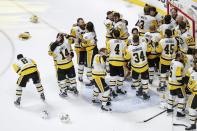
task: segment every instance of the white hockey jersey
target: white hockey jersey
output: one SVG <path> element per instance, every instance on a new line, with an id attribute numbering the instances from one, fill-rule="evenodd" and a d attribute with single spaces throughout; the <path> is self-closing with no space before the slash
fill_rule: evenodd
<path id="1" fill-rule="evenodd" d="M 124 40 L 116 39 L 112 39 L 110 40 L 109 40 L 107 44 L 107 48 L 109 55 L 109 63 L 115 66 L 122 66 L 124 63 L 125 62 L 124 57 L 125 51 L 127 46 Z"/>
<path id="2" fill-rule="evenodd" d="M 177 81 L 182 80 L 184 67 L 183 63 L 180 62 L 176 60 L 172 60 L 170 67 L 170 68 L 169 83 L 177 85 L 177 84 L 180 85 L 181 83 Z"/>
<path id="3" fill-rule="evenodd" d="M 179 36 L 179 47 L 181 52 L 186 53 L 187 53 L 188 50 L 190 46 L 190 48 L 195 48 L 195 44 L 194 39 L 190 32 L 190 31 L 187 30 L 186 32 L 178 34 Z"/>
<path id="4" fill-rule="evenodd" d="M 137 72 L 141 72 L 139 73 L 146 71 L 148 68 L 148 64 L 147 57 L 146 53 L 151 51 L 151 47 L 144 42 L 138 45 L 132 45 L 128 46 L 128 48 L 126 54 L 126 59 L 130 59 L 131 63 L 131 68 Z"/>
<path id="5" fill-rule="evenodd" d="M 107 38 L 111 38 L 112 37 L 111 34 L 112 29 L 114 28 L 113 21 L 109 20 L 111 19 L 106 19 L 104 22 L 104 24 L 106 28 L 106 36 Z"/>
<path id="6" fill-rule="evenodd" d="M 93 61 L 93 65 L 92 72 L 93 78 L 96 77 L 102 77 L 106 76 L 106 64 L 103 58 L 100 54 L 96 54 L 94 57 Z"/>
<path id="7" fill-rule="evenodd" d="M 189 68 L 193 67 L 193 65 L 194 59 L 192 55 L 185 55 L 185 62 L 184 75 L 185 76 Z"/>
<path id="8" fill-rule="evenodd" d="M 82 29 L 78 26 L 73 26 L 71 30 L 71 31 L 70 35 L 74 37 L 75 39 L 74 38 L 75 48 L 80 48 L 80 39 L 82 39 L 84 32 L 85 34 L 85 28 L 84 30 Z"/>
<path id="9" fill-rule="evenodd" d="M 159 44 L 156 48 L 156 52 L 161 53 L 160 59 L 160 63 L 166 65 L 170 65 L 172 60 L 175 58 L 177 49 L 178 48 L 178 44 L 176 39 L 174 38 L 164 38 L 160 40 Z"/>
<path id="10" fill-rule="evenodd" d="M 95 32 L 88 32 L 84 34 L 83 37 L 84 41 L 85 40 L 84 44 L 82 41 L 81 46 L 82 47 L 86 48 L 86 51 L 92 50 L 97 44 L 96 36 Z"/>
<path id="11" fill-rule="evenodd" d="M 17 61 L 14 65 L 13 63 L 13 67 L 16 73 L 23 76 L 26 75 L 30 74 L 34 72 L 38 71 L 37 68 L 35 61 L 31 59 L 27 58 L 23 57 L 25 58 L 22 58 L 18 60 Z"/>
<path id="12" fill-rule="evenodd" d="M 72 50 L 71 46 L 68 42 L 68 39 L 65 39 L 63 44 L 60 45 L 56 47 L 54 51 L 53 50 L 54 55 L 54 59 L 55 59 L 57 63 L 57 67 L 62 69 L 66 69 L 72 66 L 73 65 L 72 61 L 72 57 L 71 54 Z"/>
<path id="13" fill-rule="evenodd" d="M 159 26 L 158 30 L 160 33 L 163 39 L 164 37 L 166 28 L 167 29 L 169 29 L 174 32 L 174 25 L 170 23 L 171 24 L 163 24 L 160 26 Z"/>
<path id="14" fill-rule="evenodd" d="M 117 22 L 115 22 L 113 23 L 114 27 L 114 29 L 121 31 L 120 32 L 120 38 L 125 39 L 127 39 L 129 35 L 128 30 L 126 23 L 122 20 L 121 20 Z"/>
<path id="15" fill-rule="evenodd" d="M 144 33 L 149 31 L 150 26 L 153 25 L 157 26 L 158 25 L 157 22 L 156 18 L 149 15 L 143 15 L 145 14 L 141 15 L 140 14 L 139 19 L 136 25 L 137 26 L 140 28 L 140 32 Z"/>

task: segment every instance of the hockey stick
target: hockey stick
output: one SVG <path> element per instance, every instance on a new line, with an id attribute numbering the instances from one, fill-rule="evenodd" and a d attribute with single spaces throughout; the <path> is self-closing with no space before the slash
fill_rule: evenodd
<path id="1" fill-rule="evenodd" d="M 145 123 L 149 121 L 162 114 L 168 111 L 167 110 L 167 109 L 163 111 L 147 119 L 140 122 L 138 123 Z M 178 104 L 177 104 L 172 107 L 172 108 L 176 107 Z"/>
<path id="2" fill-rule="evenodd" d="M 178 126 L 189 127 L 184 124 L 173 123 L 173 126 Z"/>

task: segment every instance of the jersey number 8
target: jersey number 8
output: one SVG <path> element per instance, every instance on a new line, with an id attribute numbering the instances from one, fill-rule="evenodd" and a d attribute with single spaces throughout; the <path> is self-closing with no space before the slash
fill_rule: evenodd
<path id="1" fill-rule="evenodd" d="M 27 59 L 24 58 L 22 59 L 21 60 L 23 64 L 27 64 L 28 63 Z"/>

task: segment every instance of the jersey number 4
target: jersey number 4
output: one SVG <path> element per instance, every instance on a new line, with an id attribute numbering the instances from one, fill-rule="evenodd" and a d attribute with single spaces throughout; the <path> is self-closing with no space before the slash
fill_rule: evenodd
<path id="1" fill-rule="evenodd" d="M 139 63 L 141 61 L 139 60 L 144 61 L 145 60 L 145 56 L 142 50 L 140 53 L 134 53 L 133 55 L 135 58 L 134 62 L 135 61 L 137 63 Z"/>
<path id="2" fill-rule="evenodd" d="M 120 51 L 119 46 L 119 44 L 117 44 L 114 50 L 115 50 L 115 54 L 118 55 L 119 55 Z"/>

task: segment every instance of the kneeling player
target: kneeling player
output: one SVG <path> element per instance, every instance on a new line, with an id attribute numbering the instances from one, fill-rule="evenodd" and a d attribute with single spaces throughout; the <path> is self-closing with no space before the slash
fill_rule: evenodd
<path id="1" fill-rule="evenodd" d="M 107 104 L 109 104 L 110 92 L 109 86 L 107 85 L 105 81 L 106 71 L 106 66 L 105 68 L 106 63 L 107 49 L 103 48 L 101 48 L 99 52 L 99 54 L 95 55 L 94 59 L 93 60 L 93 66 L 92 73 L 93 81 L 96 87 L 97 88 L 94 88 L 93 98 L 92 102 L 94 103 L 98 103 L 97 98 L 98 100 L 99 93 L 102 93 L 102 98 L 101 100 L 102 104 L 101 109 L 106 111 L 110 111 L 111 109 L 107 107 Z"/>
<path id="2" fill-rule="evenodd" d="M 185 87 L 183 81 L 183 73 L 184 67 L 183 63 L 184 61 L 184 57 L 182 53 L 178 52 L 177 51 L 176 57 L 172 62 L 170 67 L 170 71 L 168 87 L 169 91 L 170 91 L 168 101 L 167 113 L 169 113 L 173 112 L 173 105 L 175 101 L 175 97 L 177 97 L 178 101 L 177 116 L 178 117 L 183 117 L 185 116 L 184 112 L 185 106 Z"/>
<path id="3" fill-rule="evenodd" d="M 30 78 L 31 80 L 32 78 L 34 85 L 35 83 L 36 88 L 40 95 L 40 97 L 44 102 L 45 100 L 44 89 L 43 89 L 40 78 L 36 63 L 35 62 L 34 60 L 25 57 L 24 58 L 22 54 L 18 54 L 20 55 L 17 55 L 17 61 L 14 65 L 13 63 L 13 67 L 15 71 L 19 76 L 17 83 L 18 86 L 16 90 L 16 94 L 17 98 L 15 102 L 13 103 L 17 106 L 19 106 L 21 101 L 22 91 L 25 86 L 26 88 L 26 85 Z"/>

